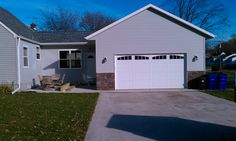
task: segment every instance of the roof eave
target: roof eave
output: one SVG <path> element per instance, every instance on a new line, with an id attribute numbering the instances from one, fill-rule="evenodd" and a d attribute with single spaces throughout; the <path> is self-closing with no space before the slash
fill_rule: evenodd
<path id="1" fill-rule="evenodd" d="M 63 45 L 84 45 L 88 43 L 89 42 L 53 42 L 51 43 L 40 43 L 40 45 L 44 45 L 51 46 L 60 45 L 58 46 Z"/>

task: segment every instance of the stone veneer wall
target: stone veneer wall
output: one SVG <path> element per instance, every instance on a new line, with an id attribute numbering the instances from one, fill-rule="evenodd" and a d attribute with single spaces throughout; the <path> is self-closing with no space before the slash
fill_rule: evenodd
<path id="1" fill-rule="evenodd" d="M 97 73 L 96 76 L 97 81 L 96 86 L 97 84 L 97 90 L 114 90 L 115 88 L 115 77 L 114 73 Z"/>
<path id="2" fill-rule="evenodd" d="M 188 71 L 188 81 L 190 81 L 200 77 L 203 75 L 207 74 L 206 73 L 205 71 Z"/>
<path id="3" fill-rule="evenodd" d="M 115 77 L 114 73 L 98 73 L 96 74 L 97 82 L 97 90 L 114 90 L 115 88 Z M 204 71 L 188 71 L 188 83 L 196 79 L 197 78 L 201 77 L 203 75 L 207 73 Z"/>
<path id="4" fill-rule="evenodd" d="M 196 79 L 206 74 L 206 72 L 204 71 L 188 71 L 188 88 L 193 89 L 199 89 L 199 88 L 198 84 L 199 86 L 199 81 L 200 80 Z"/>

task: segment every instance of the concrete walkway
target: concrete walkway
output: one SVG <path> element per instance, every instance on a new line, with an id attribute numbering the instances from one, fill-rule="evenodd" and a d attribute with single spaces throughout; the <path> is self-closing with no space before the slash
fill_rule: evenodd
<path id="1" fill-rule="evenodd" d="M 98 102 L 93 118 L 86 136 L 86 141 L 149 141 L 153 140 L 164 141 L 222 141 L 220 140 L 229 141 L 236 140 L 236 104 L 232 102 L 214 97 L 200 92 L 194 91 L 174 90 L 176 91 L 168 91 L 134 92 L 105 92 L 101 93 Z"/>

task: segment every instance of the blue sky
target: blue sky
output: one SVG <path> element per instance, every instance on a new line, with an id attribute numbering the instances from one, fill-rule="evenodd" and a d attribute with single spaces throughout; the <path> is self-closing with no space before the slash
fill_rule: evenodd
<path id="1" fill-rule="evenodd" d="M 40 22 L 41 11 L 49 10 L 54 10 L 59 7 L 66 8 L 79 13 L 83 13 L 87 11 L 99 11 L 104 13 L 107 15 L 112 16 L 118 19 L 150 3 L 151 3 L 162 8 L 161 3 L 164 0 L 0 0 L 0 6 L 1 6 L 8 10 L 12 13 L 27 25 L 33 22 L 36 23 Z M 222 30 L 215 33 L 218 37 L 216 38 L 219 40 L 225 40 L 229 39 L 230 35 L 236 32 L 236 7 L 235 9 L 236 4 L 236 0 L 221 0 L 227 9 L 229 20 L 229 27 L 227 27 Z"/>

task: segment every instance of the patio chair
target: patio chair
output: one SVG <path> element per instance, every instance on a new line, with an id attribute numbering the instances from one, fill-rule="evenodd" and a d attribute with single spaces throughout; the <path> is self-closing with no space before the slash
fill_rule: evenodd
<path id="1" fill-rule="evenodd" d="M 59 80 L 62 85 L 64 83 L 65 75 L 64 73 L 61 78 L 60 76 L 60 80 Z"/>
<path id="2" fill-rule="evenodd" d="M 54 82 L 54 85 L 59 86 L 63 85 L 65 76 L 65 75 L 64 73 L 61 77 L 60 76 L 58 80 Z"/>
<path id="3" fill-rule="evenodd" d="M 41 88 L 42 86 L 42 79 L 43 79 L 41 75 L 38 75 L 39 80 L 40 84 Z"/>
<path id="4" fill-rule="evenodd" d="M 53 85 L 52 81 L 52 77 L 50 76 L 42 76 L 42 89 L 45 90 L 46 90 L 52 87 Z"/>

